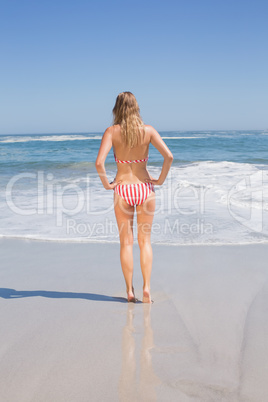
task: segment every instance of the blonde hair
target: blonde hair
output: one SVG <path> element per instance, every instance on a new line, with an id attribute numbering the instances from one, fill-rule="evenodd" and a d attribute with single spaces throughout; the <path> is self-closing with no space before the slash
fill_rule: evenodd
<path id="1" fill-rule="evenodd" d="M 145 134 L 144 124 L 140 115 L 140 111 L 139 106 L 135 97 L 131 92 L 122 92 L 117 96 L 115 104 L 113 109 L 113 113 L 114 119 L 113 124 L 119 124 L 121 127 L 121 133 L 123 140 L 128 147 L 132 148 L 138 145 L 141 139 L 142 131 L 142 126 Z"/>

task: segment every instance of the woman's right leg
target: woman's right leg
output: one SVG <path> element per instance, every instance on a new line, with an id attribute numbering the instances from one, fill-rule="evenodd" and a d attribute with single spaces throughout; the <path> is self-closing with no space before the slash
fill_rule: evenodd
<path id="1" fill-rule="evenodd" d="M 121 265 L 126 284 L 126 288 L 128 297 L 128 301 L 135 301 L 135 295 L 133 289 L 133 282 L 132 284 L 133 276 L 133 227 L 134 207 L 130 205 L 116 193 L 114 193 L 114 209 L 119 231 L 120 241 L 120 257 Z"/>
<path id="2" fill-rule="evenodd" d="M 138 242 L 140 249 L 140 259 L 141 269 L 143 277 L 143 302 L 151 303 L 150 288 L 150 282 L 152 266 L 153 256 L 151 244 L 151 228 L 152 226 L 155 208 L 155 194 L 153 190 L 144 203 L 136 207 L 137 215 Z"/>

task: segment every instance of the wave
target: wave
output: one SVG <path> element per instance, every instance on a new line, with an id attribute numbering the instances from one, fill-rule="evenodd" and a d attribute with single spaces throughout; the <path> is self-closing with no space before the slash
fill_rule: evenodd
<path id="1" fill-rule="evenodd" d="M 197 161 L 180 167 L 172 166 L 166 182 L 156 190 L 156 202 L 158 214 L 156 218 L 161 229 L 159 234 L 153 234 L 152 243 L 156 245 L 200 245 L 267 244 L 268 226 L 267 216 L 268 206 L 268 172 L 250 164 L 223 161 L 219 162 L 209 161 Z M 17 183 L 13 193 L 13 203 L 23 211 L 27 205 L 35 206 L 44 201 L 44 213 L 27 216 L 18 215 L 8 208 L 4 198 L 4 191 L 0 197 L 0 208 L 3 204 L 0 238 L 18 238 L 32 240 L 78 243 L 120 243 L 116 236 L 111 232 L 98 233 L 96 224 L 105 225 L 106 218 L 116 225 L 113 209 L 113 194 L 104 190 L 96 172 L 91 173 L 90 178 L 84 173 L 89 172 L 90 163 L 86 162 L 71 165 L 71 175 L 68 170 L 63 174 L 54 169 L 49 172 L 54 174 L 51 180 L 44 173 L 42 192 L 38 186 L 38 178 Z M 74 216 L 75 220 L 74 231 L 68 236 L 67 226 L 68 212 L 77 206 L 78 194 L 81 201 L 81 205 Z M 153 166 L 148 169 L 154 178 L 160 173 L 160 167 Z M 257 227 L 255 234 L 254 224 L 258 225 L 263 218 L 263 228 L 261 233 Z M 58 216 L 64 216 L 61 228 L 56 225 Z M 213 227 L 211 233 L 203 231 L 202 219 L 204 219 L 204 227 Z M 190 229 L 190 233 L 182 232 L 185 222 Z M 93 232 L 95 236 L 85 237 L 85 233 Z M 169 221 L 171 226 L 166 227 L 166 217 Z M 112 177 L 112 171 L 107 170 L 107 175 Z M 246 225 L 252 215 L 252 224 Z M 51 212 L 47 213 L 47 207 L 51 208 Z M 201 215 L 201 225 L 197 222 Z M 76 185 L 68 188 L 66 184 Z M 74 175 L 75 166 L 77 170 Z M 106 211 L 104 216 L 102 210 Z"/>
<path id="2" fill-rule="evenodd" d="M 35 141 L 58 142 L 70 141 L 85 140 L 101 140 L 103 136 L 94 136 L 90 137 L 84 136 L 46 136 L 37 138 L 32 137 L 28 137 L 10 138 L 0 139 L 0 143 L 16 143 L 31 142 Z M 190 137 L 184 136 L 177 137 L 179 136 L 162 136 L 162 139 L 170 140 L 183 139 L 204 139 L 208 137 L 206 136 L 194 136 Z"/>
<path id="3" fill-rule="evenodd" d="M 40 135 L 35 134 L 33 135 L 0 135 L 0 143 L 12 143 L 35 142 L 39 141 L 48 142 L 81 141 L 101 140 L 103 135 L 93 134 L 62 134 Z M 197 139 L 218 138 L 231 138 L 234 136 L 243 137 L 241 136 L 262 135 L 267 135 L 267 132 L 261 132 L 259 131 L 250 132 L 232 131 L 199 131 L 201 132 L 192 131 L 160 132 L 161 137 L 166 140 L 181 140 L 188 139 L 193 140 Z M 192 136 L 187 135 L 188 133 L 192 133 Z"/>
<path id="4" fill-rule="evenodd" d="M 169 140 L 178 139 L 198 139 L 207 138 L 206 136 L 202 136 L 194 137 L 195 136 L 189 137 L 181 136 L 179 137 L 175 136 L 177 137 L 173 136 L 163 136 L 160 138 L 165 139 L 171 139 Z"/>
<path id="5" fill-rule="evenodd" d="M 0 234 L 0 239 L 10 239 L 38 241 L 47 242 L 70 243 L 105 244 L 120 244 L 120 240 L 105 240 L 89 238 L 73 238 L 69 239 L 65 238 L 50 238 L 34 235 L 6 235 Z M 183 246 L 237 246 L 254 245 L 261 244 L 266 245 L 268 244 L 268 240 L 254 240 L 256 241 L 234 242 L 224 242 L 220 241 L 216 242 L 207 242 L 183 243 L 175 242 L 155 241 L 157 242 L 152 241 L 152 244 L 158 246 L 169 246 L 174 247 Z M 137 240 L 134 240 L 134 244 L 138 244 Z"/>
<path id="6" fill-rule="evenodd" d="M 209 160 L 203 161 L 201 160 L 191 161 L 184 159 L 174 159 L 169 175 L 174 179 L 178 178 L 182 179 L 182 174 L 187 180 L 188 173 L 191 177 L 195 176 L 196 179 L 200 178 L 200 174 L 203 176 L 216 176 L 236 174 L 245 175 L 254 173 L 261 170 L 267 175 L 267 165 L 249 163 L 226 161 L 217 161 Z M 78 175 L 80 170 L 82 175 L 88 168 L 89 172 L 95 171 L 95 161 L 91 160 L 85 161 L 53 161 L 48 159 L 38 161 L 29 161 L 23 162 L 23 171 L 26 171 L 27 169 L 34 170 L 42 169 L 52 171 L 56 174 L 60 170 L 64 171 L 66 168 L 66 178 L 68 178 L 68 171 L 76 171 Z M 162 161 L 154 161 L 152 156 L 148 163 L 148 170 L 153 174 L 160 174 L 160 169 L 162 165 Z M 21 161 L 7 161 L 0 164 L 3 168 L 12 168 L 16 169 L 21 166 Z M 116 169 L 116 165 L 112 157 L 111 159 L 106 161 L 105 166 L 108 170 L 115 171 Z"/>
<path id="7" fill-rule="evenodd" d="M 19 137 L 14 136 L 10 138 L 11 137 L 5 137 L 4 139 L 0 139 L 0 143 L 18 143 L 25 142 L 40 141 L 44 141 L 48 142 L 50 141 L 57 142 L 66 141 L 87 140 L 101 140 L 103 136 L 96 136 L 98 135 L 93 136 L 73 135 L 52 135 L 50 136 L 43 136 L 35 138 L 35 136 Z"/>

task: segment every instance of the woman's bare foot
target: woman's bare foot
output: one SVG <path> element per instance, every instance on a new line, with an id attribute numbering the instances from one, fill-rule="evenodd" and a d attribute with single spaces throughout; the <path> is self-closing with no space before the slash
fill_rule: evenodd
<path id="1" fill-rule="evenodd" d="M 151 301 L 150 289 L 148 288 L 144 288 L 143 291 L 143 303 L 153 303 L 152 299 Z"/>
<path id="2" fill-rule="evenodd" d="M 132 286 L 132 290 L 129 290 L 127 293 L 127 298 L 128 302 L 136 302 L 136 300 L 134 292 L 134 288 Z"/>

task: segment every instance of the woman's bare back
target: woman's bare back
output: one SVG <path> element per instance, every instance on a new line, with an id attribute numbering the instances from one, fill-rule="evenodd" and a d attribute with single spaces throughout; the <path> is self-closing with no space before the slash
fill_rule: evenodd
<path id="1" fill-rule="evenodd" d="M 150 126 L 144 125 L 145 133 L 141 136 L 141 140 L 139 145 L 133 148 L 128 148 L 124 143 L 122 139 L 120 125 L 114 125 L 112 135 L 112 141 L 114 153 L 117 158 L 121 161 L 131 161 L 144 159 L 148 158 L 149 146 L 151 138 L 150 130 Z M 135 163 L 117 163 L 117 168 L 118 168 L 116 176 L 115 181 L 122 181 L 121 184 L 133 184 L 140 183 L 145 181 L 145 179 L 150 179 L 150 176 L 147 170 L 147 161 L 143 162 Z"/>

